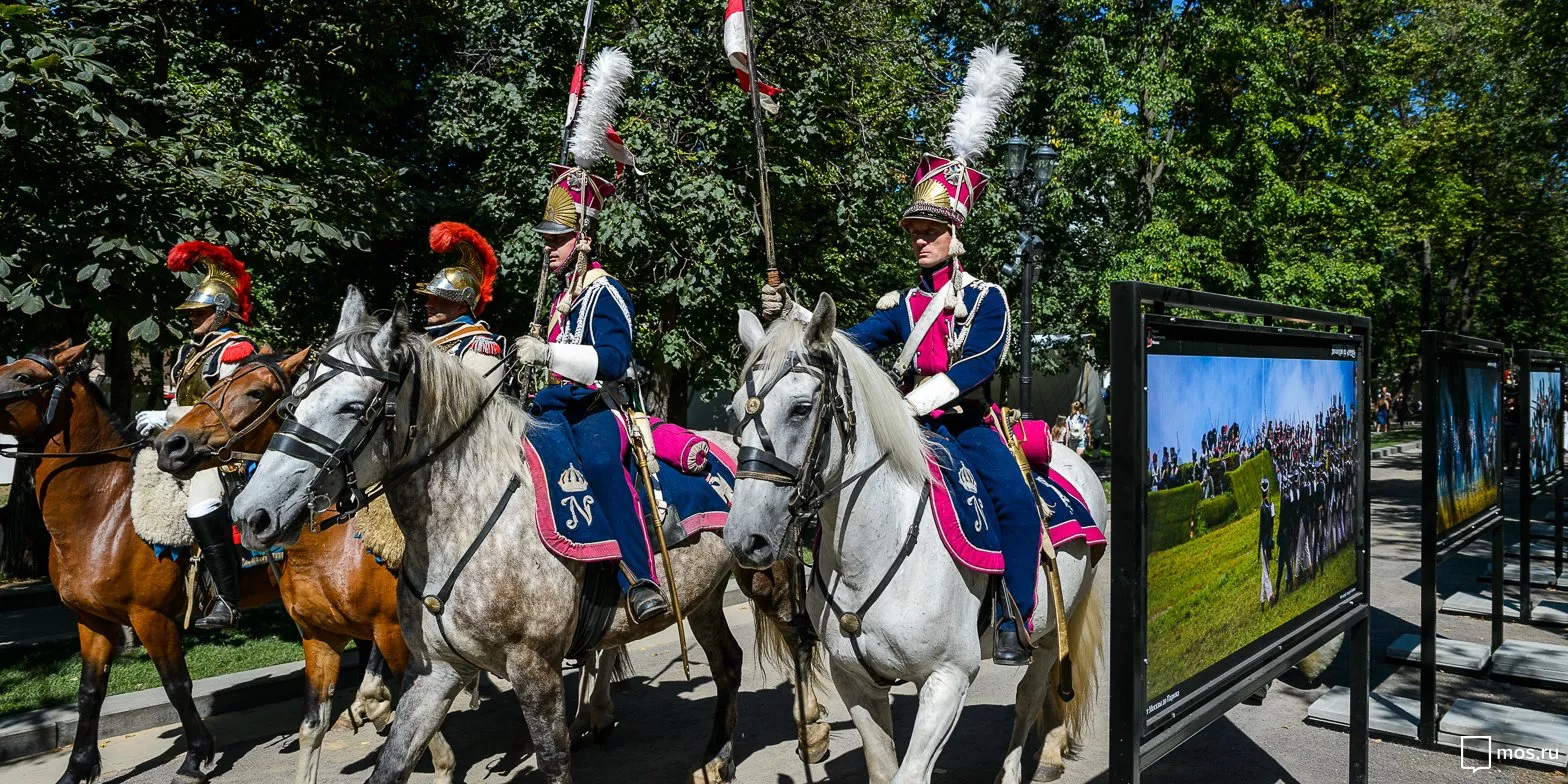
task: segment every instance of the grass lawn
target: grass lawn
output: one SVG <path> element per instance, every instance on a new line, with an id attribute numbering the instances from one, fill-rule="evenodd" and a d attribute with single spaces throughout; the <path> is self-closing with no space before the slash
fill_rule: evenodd
<path id="1" fill-rule="evenodd" d="M 1401 428 L 1391 424 L 1389 433 L 1372 433 L 1370 439 L 1370 445 L 1373 449 L 1415 441 L 1420 441 L 1422 437 L 1421 424 L 1412 424 Z"/>
<path id="2" fill-rule="evenodd" d="M 1330 557 L 1324 570 L 1310 582 L 1282 595 L 1275 606 L 1259 609 L 1258 511 L 1253 512 L 1204 536 L 1150 555 L 1149 565 L 1147 694 L 1151 700 L 1301 613 L 1355 583 L 1355 549 L 1348 545 Z M 1277 570 L 1277 560 L 1271 564 L 1271 578 Z"/>
<path id="3" fill-rule="evenodd" d="M 186 661 L 194 679 L 302 660 L 303 654 L 296 626 L 280 607 L 266 607 L 245 613 L 238 631 L 206 632 L 191 630 L 186 633 Z M 76 641 L 31 645 L 17 653 L 8 653 L 0 670 L 0 715 L 75 702 L 82 663 Z M 145 651 L 138 647 L 117 657 L 110 670 L 110 695 L 162 686 L 156 670 Z"/>

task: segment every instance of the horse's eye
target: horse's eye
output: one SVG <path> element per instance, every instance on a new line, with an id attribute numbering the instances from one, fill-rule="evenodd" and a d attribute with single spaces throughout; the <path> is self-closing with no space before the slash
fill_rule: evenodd
<path id="1" fill-rule="evenodd" d="M 30 378 L 25 374 L 21 373 L 17 373 L 13 375 L 14 379 L 21 382 L 27 382 Z"/>
<path id="2" fill-rule="evenodd" d="M 365 404 L 362 402 L 351 402 L 344 405 L 341 410 L 341 413 L 356 416 L 361 415 L 365 409 Z"/>
<path id="3" fill-rule="evenodd" d="M 260 389 L 252 389 L 247 392 L 246 395 L 249 399 L 260 401 L 263 396 L 263 391 Z"/>
<path id="4" fill-rule="evenodd" d="M 803 401 L 793 405 L 791 409 L 791 416 L 795 418 L 802 418 L 810 414 L 813 404 L 809 401 Z"/>

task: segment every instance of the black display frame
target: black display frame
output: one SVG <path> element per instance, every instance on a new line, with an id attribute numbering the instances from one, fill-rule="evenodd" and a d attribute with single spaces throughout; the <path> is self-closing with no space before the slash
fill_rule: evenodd
<path id="1" fill-rule="evenodd" d="M 1112 401 L 1113 443 L 1117 444 L 1112 469 L 1113 524 L 1110 675 L 1110 776 L 1112 784 L 1138 784 L 1145 769 L 1331 639 L 1348 632 L 1351 689 L 1348 781 L 1365 784 L 1369 751 L 1368 719 L 1370 692 L 1370 439 L 1367 434 L 1371 384 L 1368 369 L 1370 318 L 1133 281 L 1117 281 L 1111 287 L 1111 366 L 1117 389 Z M 1171 704 L 1154 723 L 1147 717 L 1147 652 L 1148 539 L 1144 489 L 1144 457 L 1147 453 L 1147 329 L 1151 323 L 1177 324 L 1266 338 L 1270 333 L 1356 345 L 1359 401 L 1356 426 L 1363 435 L 1361 485 L 1362 523 L 1352 537 L 1357 559 L 1356 584 L 1350 595 L 1326 602 L 1293 620 L 1285 633 L 1241 659 Z M 1205 318 L 1172 315 L 1177 310 L 1195 312 Z M 1251 321 L 1219 321 L 1214 316 L 1242 317 Z"/>
<path id="2" fill-rule="evenodd" d="M 1519 468 L 1518 529 L 1519 533 L 1519 621 L 1531 624 L 1533 615 L 1532 588 L 1532 547 L 1533 507 L 1535 496 L 1550 489 L 1557 494 L 1554 544 L 1556 551 L 1554 567 L 1559 575 L 1563 570 L 1563 481 L 1565 477 L 1565 457 L 1560 451 L 1556 470 L 1538 479 L 1534 478 L 1530 458 L 1531 376 L 1539 368 L 1557 372 L 1560 391 L 1564 373 L 1568 373 L 1568 357 L 1560 353 L 1540 350 L 1522 349 L 1515 352 L 1514 363 L 1520 373 L 1518 410 L 1517 433 Z M 1563 434 L 1559 434 L 1557 446 L 1561 451 Z M 1559 405 L 1568 406 L 1568 399 L 1562 399 Z M 1562 426 L 1560 410 L 1557 425 Z"/>
<path id="3" fill-rule="evenodd" d="M 1422 442 L 1422 501 L 1420 707 L 1417 728 L 1418 743 L 1430 748 L 1437 745 L 1436 672 L 1438 593 L 1436 574 L 1438 565 L 1457 554 L 1488 531 L 1492 534 L 1492 585 L 1491 650 L 1495 652 L 1504 640 L 1504 552 L 1502 519 L 1504 438 L 1501 429 L 1503 376 L 1507 364 L 1504 344 L 1458 334 L 1428 330 L 1421 333 L 1422 399 L 1425 410 L 1438 414 L 1438 371 L 1445 361 L 1460 360 L 1495 361 L 1497 368 L 1497 409 L 1500 419 L 1493 463 L 1499 498 L 1492 509 L 1478 513 L 1440 535 L 1438 507 L 1438 431 L 1434 417 L 1423 423 Z"/>

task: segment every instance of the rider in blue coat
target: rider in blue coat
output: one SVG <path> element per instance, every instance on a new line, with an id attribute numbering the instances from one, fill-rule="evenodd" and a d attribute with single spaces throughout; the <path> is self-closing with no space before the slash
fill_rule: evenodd
<path id="1" fill-rule="evenodd" d="M 528 335 L 519 340 L 518 362 L 549 368 L 556 382 L 539 390 L 532 401 L 536 414 L 560 413 L 568 424 L 592 494 L 611 525 L 622 556 L 618 577 L 633 619 L 641 622 L 664 615 L 669 605 L 659 590 L 648 533 L 635 497 L 624 424 L 604 399 L 601 385 L 620 381 L 629 371 L 633 349 L 633 309 L 627 289 L 605 271 L 593 251 L 590 236 L 579 232 L 580 220 L 593 216 L 614 190 L 613 184 L 580 168 L 557 166 L 544 220 L 533 228 L 545 239 L 551 272 L 566 279 L 550 310 L 548 340 Z"/>
<path id="2" fill-rule="evenodd" d="M 1018 630 L 1018 620 L 1032 617 L 1044 526 L 1035 498 L 1003 437 L 990 424 L 992 405 L 987 387 L 1010 344 L 1010 311 L 1003 289 L 966 273 L 959 260 L 964 248 L 955 235 L 988 179 L 961 159 L 948 159 L 926 154 L 914 177 L 915 202 L 900 220 L 910 239 L 920 272 L 916 286 L 884 295 L 872 316 L 844 331 L 867 352 L 904 346 L 895 370 L 902 379 L 909 412 L 924 426 L 950 439 L 976 474 L 998 520 L 1005 563 L 1006 617 L 999 623 L 994 661 L 1011 665 L 1025 665 L 1032 659 Z M 763 316 L 770 319 L 787 311 L 809 320 L 810 311 L 788 300 L 784 287 L 763 287 Z"/>

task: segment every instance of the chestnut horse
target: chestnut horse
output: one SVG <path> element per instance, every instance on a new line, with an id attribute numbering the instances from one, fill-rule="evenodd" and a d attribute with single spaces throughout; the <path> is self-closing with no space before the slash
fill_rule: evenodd
<path id="1" fill-rule="evenodd" d="M 321 742 L 330 724 L 332 695 L 339 676 L 341 655 L 349 639 L 372 640 L 393 677 L 400 682 L 410 657 L 397 620 L 397 576 L 368 553 L 350 524 L 335 524 L 305 534 L 287 549 L 279 584 L 284 605 L 299 628 L 303 642 L 307 683 L 299 738 L 300 752 L 295 784 L 314 784 L 317 780 Z M 181 478 L 262 452 L 279 424 L 275 411 L 309 352 L 302 351 L 284 359 L 259 354 L 213 386 L 203 399 L 155 440 L 161 469 Z M 370 719 L 381 730 L 391 721 L 389 696 L 376 667 L 370 667 L 349 717 Z M 438 731 L 429 744 L 438 782 L 450 782 L 455 761 L 449 746 Z"/>
<path id="2" fill-rule="evenodd" d="M 71 346 L 68 341 L 0 366 L 0 431 L 20 441 L 19 451 L 39 454 L 33 480 L 44 524 L 50 533 L 49 574 L 62 602 L 77 614 L 82 664 L 78 698 L 78 723 L 69 762 L 59 784 L 80 784 L 95 780 L 101 772 L 98 733 L 101 706 L 106 695 L 110 667 L 122 637 L 121 626 L 131 626 L 143 644 L 180 719 L 187 744 L 186 756 L 173 777 L 176 784 L 206 782 L 214 755 L 214 740 L 192 700 L 192 685 L 182 649 L 182 616 L 186 608 L 185 569 L 189 561 L 160 558 L 133 530 L 130 501 L 133 476 L 133 452 L 141 443 L 112 417 L 103 394 L 87 377 L 87 343 Z M 257 606 L 279 596 L 264 570 L 252 570 L 242 578 L 242 606 Z"/>

